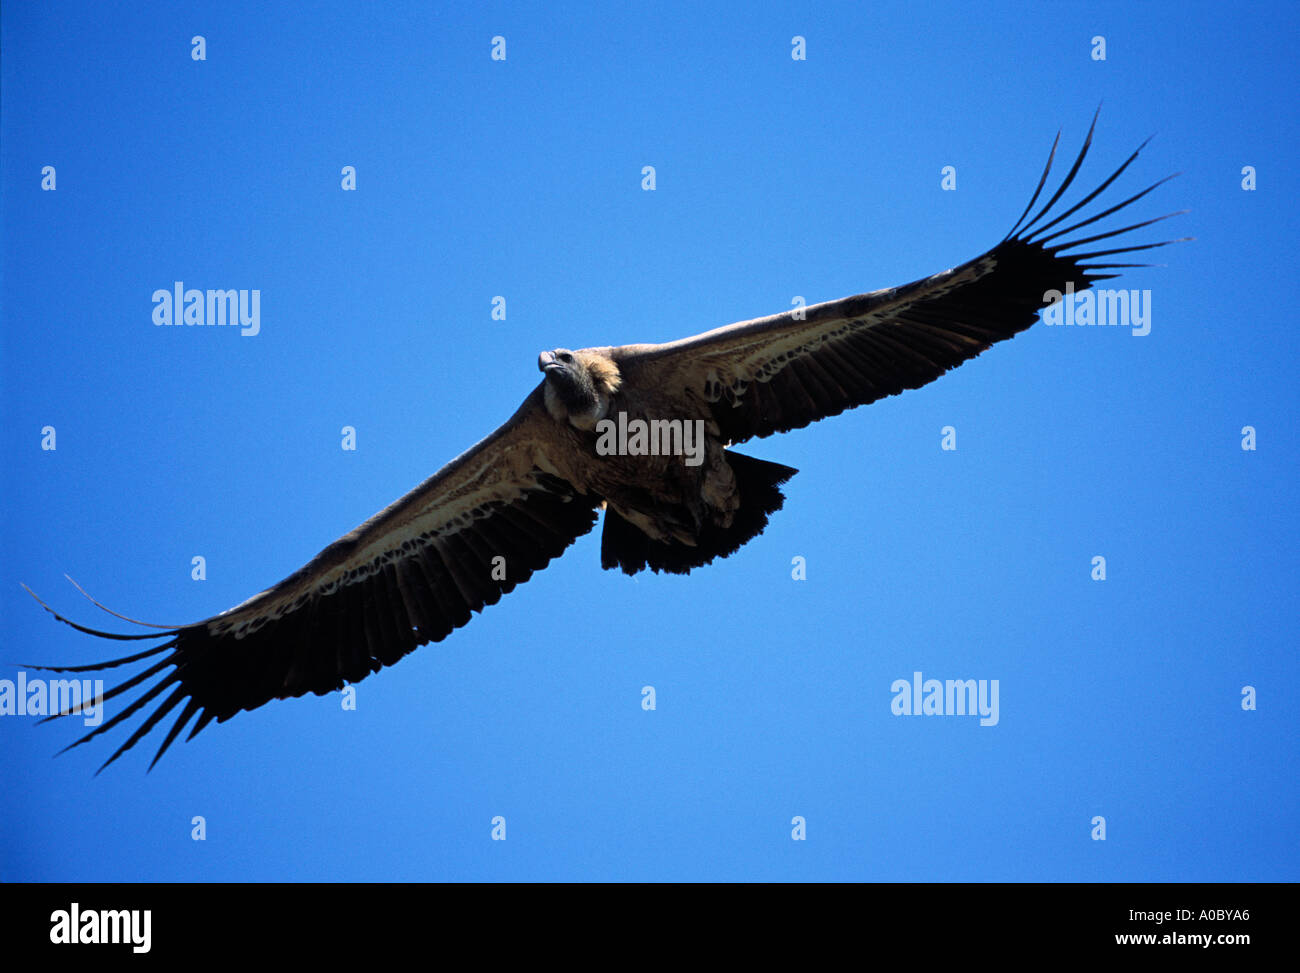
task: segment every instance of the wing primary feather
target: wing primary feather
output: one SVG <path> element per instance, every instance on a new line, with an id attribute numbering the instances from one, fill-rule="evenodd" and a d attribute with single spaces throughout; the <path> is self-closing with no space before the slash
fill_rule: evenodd
<path id="1" fill-rule="evenodd" d="M 96 671 L 116 667 L 143 659 L 167 650 L 177 644 L 174 639 L 159 646 L 122 658 L 95 663 L 76 666 L 54 666 L 26 664 L 25 668 L 57 672 L 79 672 Z M 151 634 L 151 638 L 159 637 Z"/>
<path id="2" fill-rule="evenodd" d="M 192 739 L 214 719 L 216 715 L 215 711 L 205 708 L 186 738 L 187 742 Z"/>
<path id="3" fill-rule="evenodd" d="M 169 747 L 189 720 L 198 709 L 200 704 L 192 696 L 164 739 L 150 765 L 149 770 L 153 768 Z"/>
<path id="4" fill-rule="evenodd" d="M 1049 154 L 1047 162 L 1038 184 L 1025 209 L 1003 239 L 1003 243 L 1012 237 L 1030 212 L 1045 186 L 1052 167 L 1055 155 L 1060 141 L 1061 133 L 1058 131 Z"/>
<path id="5" fill-rule="evenodd" d="M 137 685 L 142 681 L 156 674 L 176 660 L 174 655 L 162 660 L 128 680 L 121 683 L 104 693 L 100 698 L 101 703 L 115 697 Z M 46 716 L 37 723 L 39 724 L 70 715 L 82 714 L 85 705 L 84 701 L 76 707 Z"/>
<path id="6" fill-rule="evenodd" d="M 120 619 L 137 625 L 164 630 L 173 630 L 179 627 L 144 622 L 124 615 L 107 607 L 92 596 L 77 582 L 65 573 L 64 576 L 76 589 L 81 594 L 94 605 L 109 614 Z"/>
<path id="7" fill-rule="evenodd" d="M 80 738 L 60 752 L 64 752 L 82 744 L 111 729 L 131 716 L 160 693 L 169 685 L 179 679 L 179 671 L 174 670 L 153 686 L 148 689 L 145 693 L 116 715 Z"/>
<path id="8" fill-rule="evenodd" d="M 1186 242 L 1194 238 L 1181 238 L 1173 240 L 1163 241 L 1149 244 L 1095 251 L 1083 254 L 1076 254 L 1070 255 L 1072 260 L 1084 260 L 1099 256 L 1158 248 L 1179 242 Z"/>
<path id="9" fill-rule="evenodd" d="M 119 754 L 131 748 L 142 738 L 169 712 L 186 696 L 187 691 L 183 685 L 176 688 L 149 716 L 136 730 L 110 761 L 106 761 L 101 770 Z M 152 762 L 149 769 L 152 769 Z"/>
<path id="10" fill-rule="evenodd" d="M 1075 240 L 1054 247 L 1046 248 L 1053 253 L 1058 253 L 1091 242 L 1112 237 L 1138 229 L 1172 217 L 1185 214 L 1188 210 L 1181 210 L 1166 214 L 1118 229 L 1108 231 L 1088 237 Z"/>
<path id="11" fill-rule="evenodd" d="M 84 633 L 103 638 L 125 641 L 158 638 L 166 634 L 177 634 L 181 629 L 166 629 L 160 634 L 146 633 L 129 635 L 102 631 L 78 624 L 56 612 L 23 583 L 24 589 L 48 612 L 58 620 Z"/>
<path id="12" fill-rule="evenodd" d="M 1118 178 L 1138 156 L 1141 151 L 1151 140 L 1152 136 L 1145 140 L 1114 173 L 1080 201 L 1028 235 L 1019 238 L 1028 241 L 1040 238 L 1041 234 L 1061 222 L 1096 198 Z M 1092 218 L 1094 220 L 1101 218 L 1114 210 L 1113 209 Z M 1161 183 L 1157 183 L 1145 191 L 1149 192 Z M 1120 206 L 1126 205 L 1130 200 Z M 1067 230 L 1059 232 L 1070 232 Z"/>
<path id="13" fill-rule="evenodd" d="M 1100 105 L 1095 114 L 1080 152 L 1065 178 L 1052 197 L 1042 208 L 1020 231 L 1022 235 L 1027 234 L 1034 226 L 1052 207 L 1060 198 L 1072 183 L 1080 169 L 1091 145 L 1100 109 Z"/>
<path id="14" fill-rule="evenodd" d="M 1039 237 L 1040 233 L 1049 227 L 1041 227 L 1028 237 L 1021 238 L 1026 242 L 1031 242 L 1040 245 L 1081 228 L 1104 218 L 1140 199 L 1161 185 L 1176 177 L 1182 173 L 1175 173 L 1156 182 L 1144 190 L 1116 205 L 1085 220 L 1081 221 L 1048 236 Z"/>

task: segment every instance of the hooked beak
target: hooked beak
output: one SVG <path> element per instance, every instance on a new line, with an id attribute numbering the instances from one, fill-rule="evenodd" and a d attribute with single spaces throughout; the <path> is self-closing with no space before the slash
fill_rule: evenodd
<path id="1" fill-rule="evenodd" d="M 550 367 L 561 367 L 559 363 L 552 352 L 548 351 L 544 351 L 539 354 L 538 359 L 538 366 L 539 370 L 544 372 Z"/>

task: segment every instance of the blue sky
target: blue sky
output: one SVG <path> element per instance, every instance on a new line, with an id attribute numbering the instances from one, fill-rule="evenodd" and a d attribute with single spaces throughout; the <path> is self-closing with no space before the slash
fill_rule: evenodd
<path id="1" fill-rule="evenodd" d="M 6 4 L 0 16 L 3 406 L 3 673 L 108 658 L 115 648 L 53 622 L 19 582 L 85 624 L 118 628 L 62 579 L 65 571 L 111 608 L 150 622 L 185 623 L 217 613 L 272 584 L 496 427 L 537 382 L 538 350 L 671 339 L 731 322 L 912 280 L 960 263 L 998 242 L 1024 207 L 1059 128 L 1062 175 L 1101 103 L 1095 146 L 1068 201 L 1097 186 L 1148 134 L 1158 136 L 1104 199 L 1115 202 L 1175 170 L 1184 174 L 1130 209 L 1137 219 L 1188 208 L 1144 237 L 1194 236 L 1113 284 L 1151 291 L 1152 329 L 1035 327 L 929 386 L 741 450 L 800 469 L 768 531 L 730 558 L 683 578 L 601 572 L 597 532 L 464 628 L 359 684 L 355 712 L 330 695 L 277 702 L 206 730 L 145 774 L 156 736 L 95 777 L 121 731 L 53 759 L 81 724 L 0 717 L 0 879 L 50 881 L 711 879 L 801 880 L 1296 881 L 1296 330 L 1282 298 L 1296 280 L 1296 7 L 1277 3 L 1248 17 L 1214 4 L 620 5 L 600 14 L 535 5 Z M 260 333 L 154 326 L 151 295 L 174 285 L 260 290 Z M 999 680 L 999 719 L 893 716 L 892 683 L 924 678 Z M 940 450 L 942 427 L 957 429 L 957 450 Z M 340 449 L 342 427 L 357 429 L 357 450 Z M 341 190 L 342 167 L 355 166 L 357 190 Z"/>

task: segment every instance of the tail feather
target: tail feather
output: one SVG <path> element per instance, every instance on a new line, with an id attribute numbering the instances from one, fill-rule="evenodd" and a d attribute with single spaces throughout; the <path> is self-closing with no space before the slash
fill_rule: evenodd
<path id="1" fill-rule="evenodd" d="M 725 455 L 737 481 L 740 504 L 729 527 L 724 528 L 709 522 L 701 530 L 695 547 L 674 540 L 658 542 L 607 506 L 602 536 L 601 558 L 604 569 L 620 568 L 629 576 L 647 568 L 656 573 L 687 574 L 694 568 L 709 564 L 716 558 L 727 557 L 765 529 L 770 515 L 783 507 L 784 496 L 779 487 L 798 471 L 783 465 L 753 458 L 728 450 Z"/>

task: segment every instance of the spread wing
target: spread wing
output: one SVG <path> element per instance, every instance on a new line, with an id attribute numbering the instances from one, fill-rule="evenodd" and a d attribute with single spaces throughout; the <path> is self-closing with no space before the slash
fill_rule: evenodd
<path id="1" fill-rule="evenodd" d="M 667 344 L 626 346 L 612 351 L 626 380 L 637 386 L 693 394 L 705 403 L 727 439 L 734 443 L 802 427 L 812 422 L 933 381 L 943 373 L 1033 325 L 1051 290 L 1065 293 L 1070 282 L 1076 292 L 1117 275 L 1109 270 L 1146 265 L 1109 262 L 1113 255 L 1166 245 L 1169 241 L 1068 254 L 1064 251 L 1116 237 L 1167 217 L 1071 239 L 1070 235 L 1124 208 L 1152 191 L 1167 178 L 1107 209 L 1062 228 L 1057 227 L 1107 189 L 1136 158 L 1145 142 L 1102 185 L 1069 209 L 1042 223 L 1077 175 L 1092 140 L 1095 116 L 1082 150 L 1057 192 L 1026 222 L 1046 183 L 1059 135 L 1035 193 L 1011 232 L 995 247 L 965 264 L 916 282 L 735 324 Z"/>
<path id="2" fill-rule="evenodd" d="M 554 424 L 545 411 L 539 386 L 507 423 L 396 502 L 332 544 L 294 574 L 238 606 L 204 621 L 154 634 L 121 635 L 94 630 L 52 614 L 81 631 L 115 640 L 166 639 L 162 644 L 124 658 L 74 667 L 35 667 L 67 672 L 94 671 L 162 656 L 150 666 L 104 694 L 105 701 L 144 685 L 142 694 L 73 747 L 121 723 L 166 692 L 166 696 L 103 767 L 129 749 L 171 711 L 186 701 L 150 766 L 160 758 L 191 718 L 197 716 L 190 739 L 214 719 L 221 721 L 275 699 L 331 692 L 392 664 L 418 646 L 441 639 L 543 567 L 594 526 L 599 498 L 579 495 L 569 483 L 547 471 L 545 441 Z M 48 719 L 81 711 L 78 706 Z"/>

